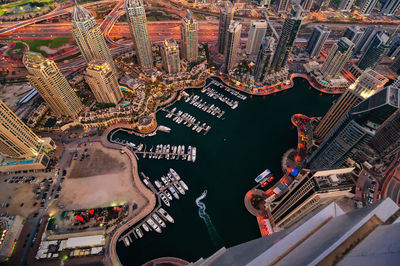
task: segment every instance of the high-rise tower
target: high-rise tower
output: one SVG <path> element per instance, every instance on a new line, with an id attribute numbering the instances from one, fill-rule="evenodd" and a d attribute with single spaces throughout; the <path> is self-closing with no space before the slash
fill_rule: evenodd
<path id="1" fill-rule="evenodd" d="M 291 2 L 290 0 L 279 0 L 278 11 L 278 13 L 283 13 L 287 12 L 288 9 Z"/>
<path id="2" fill-rule="evenodd" d="M 314 29 L 308 43 L 307 42 L 306 51 L 309 54 L 310 58 L 314 58 L 319 56 L 320 52 L 329 36 L 330 32 L 329 28 L 323 25 L 314 28 Z"/>
<path id="3" fill-rule="evenodd" d="M 396 0 L 386 0 L 386 1 L 383 6 L 381 10 L 382 14 L 386 15 L 387 16 L 391 16 L 395 14 L 399 8 L 400 6 L 400 1 Z"/>
<path id="4" fill-rule="evenodd" d="M 348 26 L 343 36 L 344 37 L 348 38 L 351 42 L 353 42 L 356 47 L 363 34 L 363 32 L 360 28 L 359 26 Z"/>
<path id="5" fill-rule="evenodd" d="M 339 5 L 338 9 L 341 10 L 346 11 L 350 11 L 351 7 L 352 7 L 355 0 L 341 0 L 339 4 Z"/>
<path id="6" fill-rule="evenodd" d="M 142 0 L 125 0 L 125 6 L 126 14 L 128 21 L 130 32 L 132 37 L 137 59 L 139 63 L 142 68 L 149 68 L 153 67 L 153 63 L 151 43 L 149 37 L 147 22 L 144 5 Z"/>
<path id="7" fill-rule="evenodd" d="M 49 105 L 52 110 L 58 115 L 70 116 L 75 118 L 83 108 L 83 106 L 78 97 L 71 87 L 68 82 L 54 62 L 54 61 L 44 58 L 41 54 L 33 52 L 26 52 L 23 59 L 23 62 L 29 73 L 27 77 L 32 86 L 36 89 L 41 96 Z"/>
<path id="8" fill-rule="evenodd" d="M 38 155 L 40 148 L 42 144 L 42 140 L 27 126 L 26 126 L 13 111 L 6 106 L 4 102 L 0 100 L 0 152 L 2 156 L 12 158 L 26 158 Z"/>
<path id="9" fill-rule="evenodd" d="M 183 19 L 182 23 L 180 26 L 181 37 L 182 57 L 189 62 L 196 61 L 198 58 L 198 23 L 195 19 L 191 11 L 187 9 L 186 15 Z"/>
<path id="10" fill-rule="evenodd" d="M 345 65 L 352 54 L 354 48 L 354 44 L 351 41 L 344 37 L 342 37 L 331 49 L 328 56 L 322 66 L 321 71 L 323 78 L 328 80 L 337 76 Z"/>
<path id="11" fill-rule="evenodd" d="M 174 74 L 180 72 L 180 57 L 179 46 L 175 40 L 171 38 L 164 41 L 163 44 L 161 53 L 162 57 L 162 61 L 164 70 L 168 72 L 170 74 Z"/>
<path id="12" fill-rule="evenodd" d="M 267 29 L 267 25 L 266 21 L 252 21 L 248 35 L 248 40 L 246 48 L 246 53 L 250 55 L 257 55 L 260 48 L 261 42 L 266 33 Z"/>
<path id="13" fill-rule="evenodd" d="M 107 45 L 99 26 L 97 25 L 93 16 L 84 7 L 77 5 L 73 8 L 72 17 L 72 21 L 73 27 L 72 34 L 81 52 L 87 63 L 95 59 L 101 59 L 107 61 L 113 70 L 116 76 L 118 73 L 115 67 L 111 53 Z"/>
<path id="14" fill-rule="evenodd" d="M 227 34 L 229 27 L 234 16 L 234 9 L 232 3 L 229 1 L 225 1 L 223 7 L 221 7 L 219 19 L 218 43 L 218 51 L 220 54 L 224 54 L 226 46 L 226 42 Z"/>
<path id="15" fill-rule="evenodd" d="M 314 3 L 314 0 L 304 0 L 302 4 L 302 7 L 304 11 L 310 11 Z"/>
<path id="16" fill-rule="evenodd" d="M 299 29 L 302 21 L 302 8 L 298 5 L 293 5 L 291 13 L 284 21 L 281 34 L 277 45 L 274 57 L 272 61 L 271 69 L 276 72 L 277 72 L 285 68 L 288 59 Z"/>
<path id="17" fill-rule="evenodd" d="M 387 35 L 383 32 L 379 32 L 379 33 L 375 35 L 370 44 L 357 63 L 358 67 L 363 70 L 367 68 L 375 68 L 380 62 L 383 56 L 389 51 L 390 47 L 389 43 L 388 45 L 389 40 L 389 36 Z"/>
<path id="18" fill-rule="evenodd" d="M 91 89 L 98 103 L 112 103 L 117 104 L 121 100 L 123 96 L 121 90 L 119 86 L 117 77 L 116 77 L 111 68 L 107 62 L 103 60 L 92 60 L 89 64 L 86 70 L 86 74 L 85 78 Z"/>
<path id="19" fill-rule="evenodd" d="M 307 163 L 311 169 L 329 169 L 342 166 L 348 158 L 351 158 L 359 150 L 363 150 L 368 142 L 374 137 L 377 129 L 381 125 L 392 115 L 399 109 L 400 99 L 399 89 L 392 87 L 386 87 L 360 103 L 347 113 L 339 123 L 321 144 L 318 148 L 309 158 Z"/>
<path id="20" fill-rule="evenodd" d="M 371 14 L 372 10 L 374 9 L 376 5 L 378 0 L 363 0 L 363 1 L 360 8 L 360 13 L 364 15 L 368 15 Z"/>
<path id="21" fill-rule="evenodd" d="M 234 66 L 237 62 L 237 56 L 240 43 L 241 32 L 242 26 L 239 22 L 233 21 L 232 21 L 229 27 L 227 36 L 226 41 L 226 48 L 224 54 L 224 60 L 223 71 L 224 73 L 228 73 Z"/>
<path id="22" fill-rule="evenodd" d="M 382 75 L 371 69 L 366 69 L 361 75 L 341 96 L 332 106 L 326 114 L 322 119 L 316 128 L 314 132 L 315 138 L 317 142 L 322 142 L 326 137 L 337 125 L 346 113 L 363 100 L 366 99 L 378 91 L 383 88 L 388 79 Z"/>
<path id="23" fill-rule="evenodd" d="M 264 37 L 262 41 L 260 50 L 259 51 L 254 69 L 254 80 L 257 82 L 262 82 L 264 79 L 265 75 L 269 72 L 275 48 L 274 49 L 275 39 L 272 37 Z"/>

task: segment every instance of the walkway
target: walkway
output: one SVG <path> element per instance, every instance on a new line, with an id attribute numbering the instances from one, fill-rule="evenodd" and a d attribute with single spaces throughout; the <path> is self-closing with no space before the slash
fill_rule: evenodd
<path id="1" fill-rule="evenodd" d="M 145 264 L 142 265 L 148 266 L 165 265 L 184 266 L 189 264 L 190 263 L 182 259 L 171 257 L 161 257 L 163 258 L 158 258 L 145 263 Z"/>
<path id="2" fill-rule="evenodd" d="M 131 219 L 123 222 L 113 230 L 111 238 L 109 239 L 107 249 L 106 248 L 107 263 L 114 266 L 121 265 L 118 256 L 116 252 L 116 245 L 119 238 L 121 234 L 139 221 L 153 211 L 155 207 L 156 203 L 156 198 L 152 191 L 147 188 L 139 177 L 138 170 L 137 162 L 132 152 L 128 149 L 120 145 L 114 144 L 109 142 L 107 137 L 109 133 L 117 128 L 122 127 L 129 128 L 132 126 L 127 123 L 118 123 L 108 128 L 102 135 L 101 140 L 102 144 L 106 147 L 125 151 L 125 153 L 130 159 L 133 179 L 135 185 L 143 194 L 143 196 L 147 198 L 148 204 L 134 217 L 128 217 Z"/>

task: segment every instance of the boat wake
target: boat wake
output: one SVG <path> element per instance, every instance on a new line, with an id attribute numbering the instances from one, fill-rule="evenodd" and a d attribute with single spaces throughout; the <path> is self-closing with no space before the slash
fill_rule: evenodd
<path id="1" fill-rule="evenodd" d="M 205 190 L 195 201 L 197 206 L 199 207 L 199 212 L 198 210 L 199 215 L 204 221 L 206 225 L 206 227 L 213 243 L 216 248 L 221 247 L 223 244 L 222 240 L 218 233 L 217 233 L 216 229 L 213 224 L 210 217 L 209 216 L 205 211 L 206 209 L 206 205 L 202 202 L 200 201 L 205 198 L 207 194 L 207 190 Z"/>

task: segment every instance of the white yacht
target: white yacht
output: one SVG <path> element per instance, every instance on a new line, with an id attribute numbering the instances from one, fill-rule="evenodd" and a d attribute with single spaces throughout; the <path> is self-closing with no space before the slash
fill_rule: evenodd
<path id="1" fill-rule="evenodd" d="M 163 192 L 167 197 L 171 202 L 173 200 L 172 195 L 167 191 L 169 190 L 164 190 L 164 192 Z"/>
<path id="2" fill-rule="evenodd" d="M 179 196 L 175 189 L 171 186 L 169 187 L 168 188 L 172 194 L 176 199 L 179 199 Z"/>
<path id="3" fill-rule="evenodd" d="M 184 189 L 185 190 L 187 191 L 188 189 L 188 185 L 187 187 L 186 183 L 182 180 L 179 181 L 180 184 Z"/>
<path id="4" fill-rule="evenodd" d="M 158 212 L 163 218 L 171 223 L 174 223 L 174 220 L 171 215 L 168 214 L 163 208 L 159 208 Z"/>
<path id="5" fill-rule="evenodd" d="M 147 221 L 147 222 L 149 225 L 150 226 L 157 232 L 160 233 L 162 232 L 160 228 L 154 221 L 152 218 L 148 218 Z"/>
<path id="6" fill-rule="evenodd" d="M 135 229 L 136 235 L 140 238 L 144 237 L 143 236 L 143 234 L 141 230 L 139 229 L 141 228 L 137 228 Z"/>
<path id="7" fill-rule="evenodd" d="M 146 223 L 144 223 L 143 222 L 142 227 L 147 233 L 148 231 L 149 233 L 150 229 Z"/>
<path id="8" fill-rule="evenodd" d="M 155 213 L 153 213 L 152 216 L 153 218 L 160 226 L 165 228 L 166 226 L 165 222 Z"/>
<path id="9" fill-rule="evenodd" d="M 178 182 L 175 182 L 173 183 L 175 187 L 179 192 L 180 193 L 183 195 L 185 195 L 185 191 L 182 187 Z"/>
<path id="10" fill-rule="evenodd" d="M 162 193 L 160 191 L 160 194 L 159 194 L 162 201 L 163 201 L 165 205 L 169 207 L 170 205 L 170 203 L 166 196 Z"/>

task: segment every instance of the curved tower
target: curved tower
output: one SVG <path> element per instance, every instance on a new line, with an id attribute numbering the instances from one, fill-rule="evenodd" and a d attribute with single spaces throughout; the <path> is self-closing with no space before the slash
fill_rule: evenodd
<path id="1" fill-rule="evenodd" d="M 142 0 L 126 0 L 125 3 L 126 14 L 128 21 L 130 31 L 133 41 L 135 51 L 139 63 L 142 68 L 151 68 L 153 65 L 152 51 L 149 36 L 146 17 L 144 5 Z"/>
<path id="2" fill-rule="evenodd" d="M 72 34 L 78 45 L 83 56 L 88 64 L 91 61 L 96 59 L 103 60 L 107 61 L 113 70 L 116 76 L 118 73 L 115 67 L 111 53 L 107 45 L 99 26 L 96 23 L 93 16 L 91 15 L 89 11 L 82 7 L 83 6 L 76 5 L 73 10 L 72 15 L 72 19 L 73 27 Z"/>

